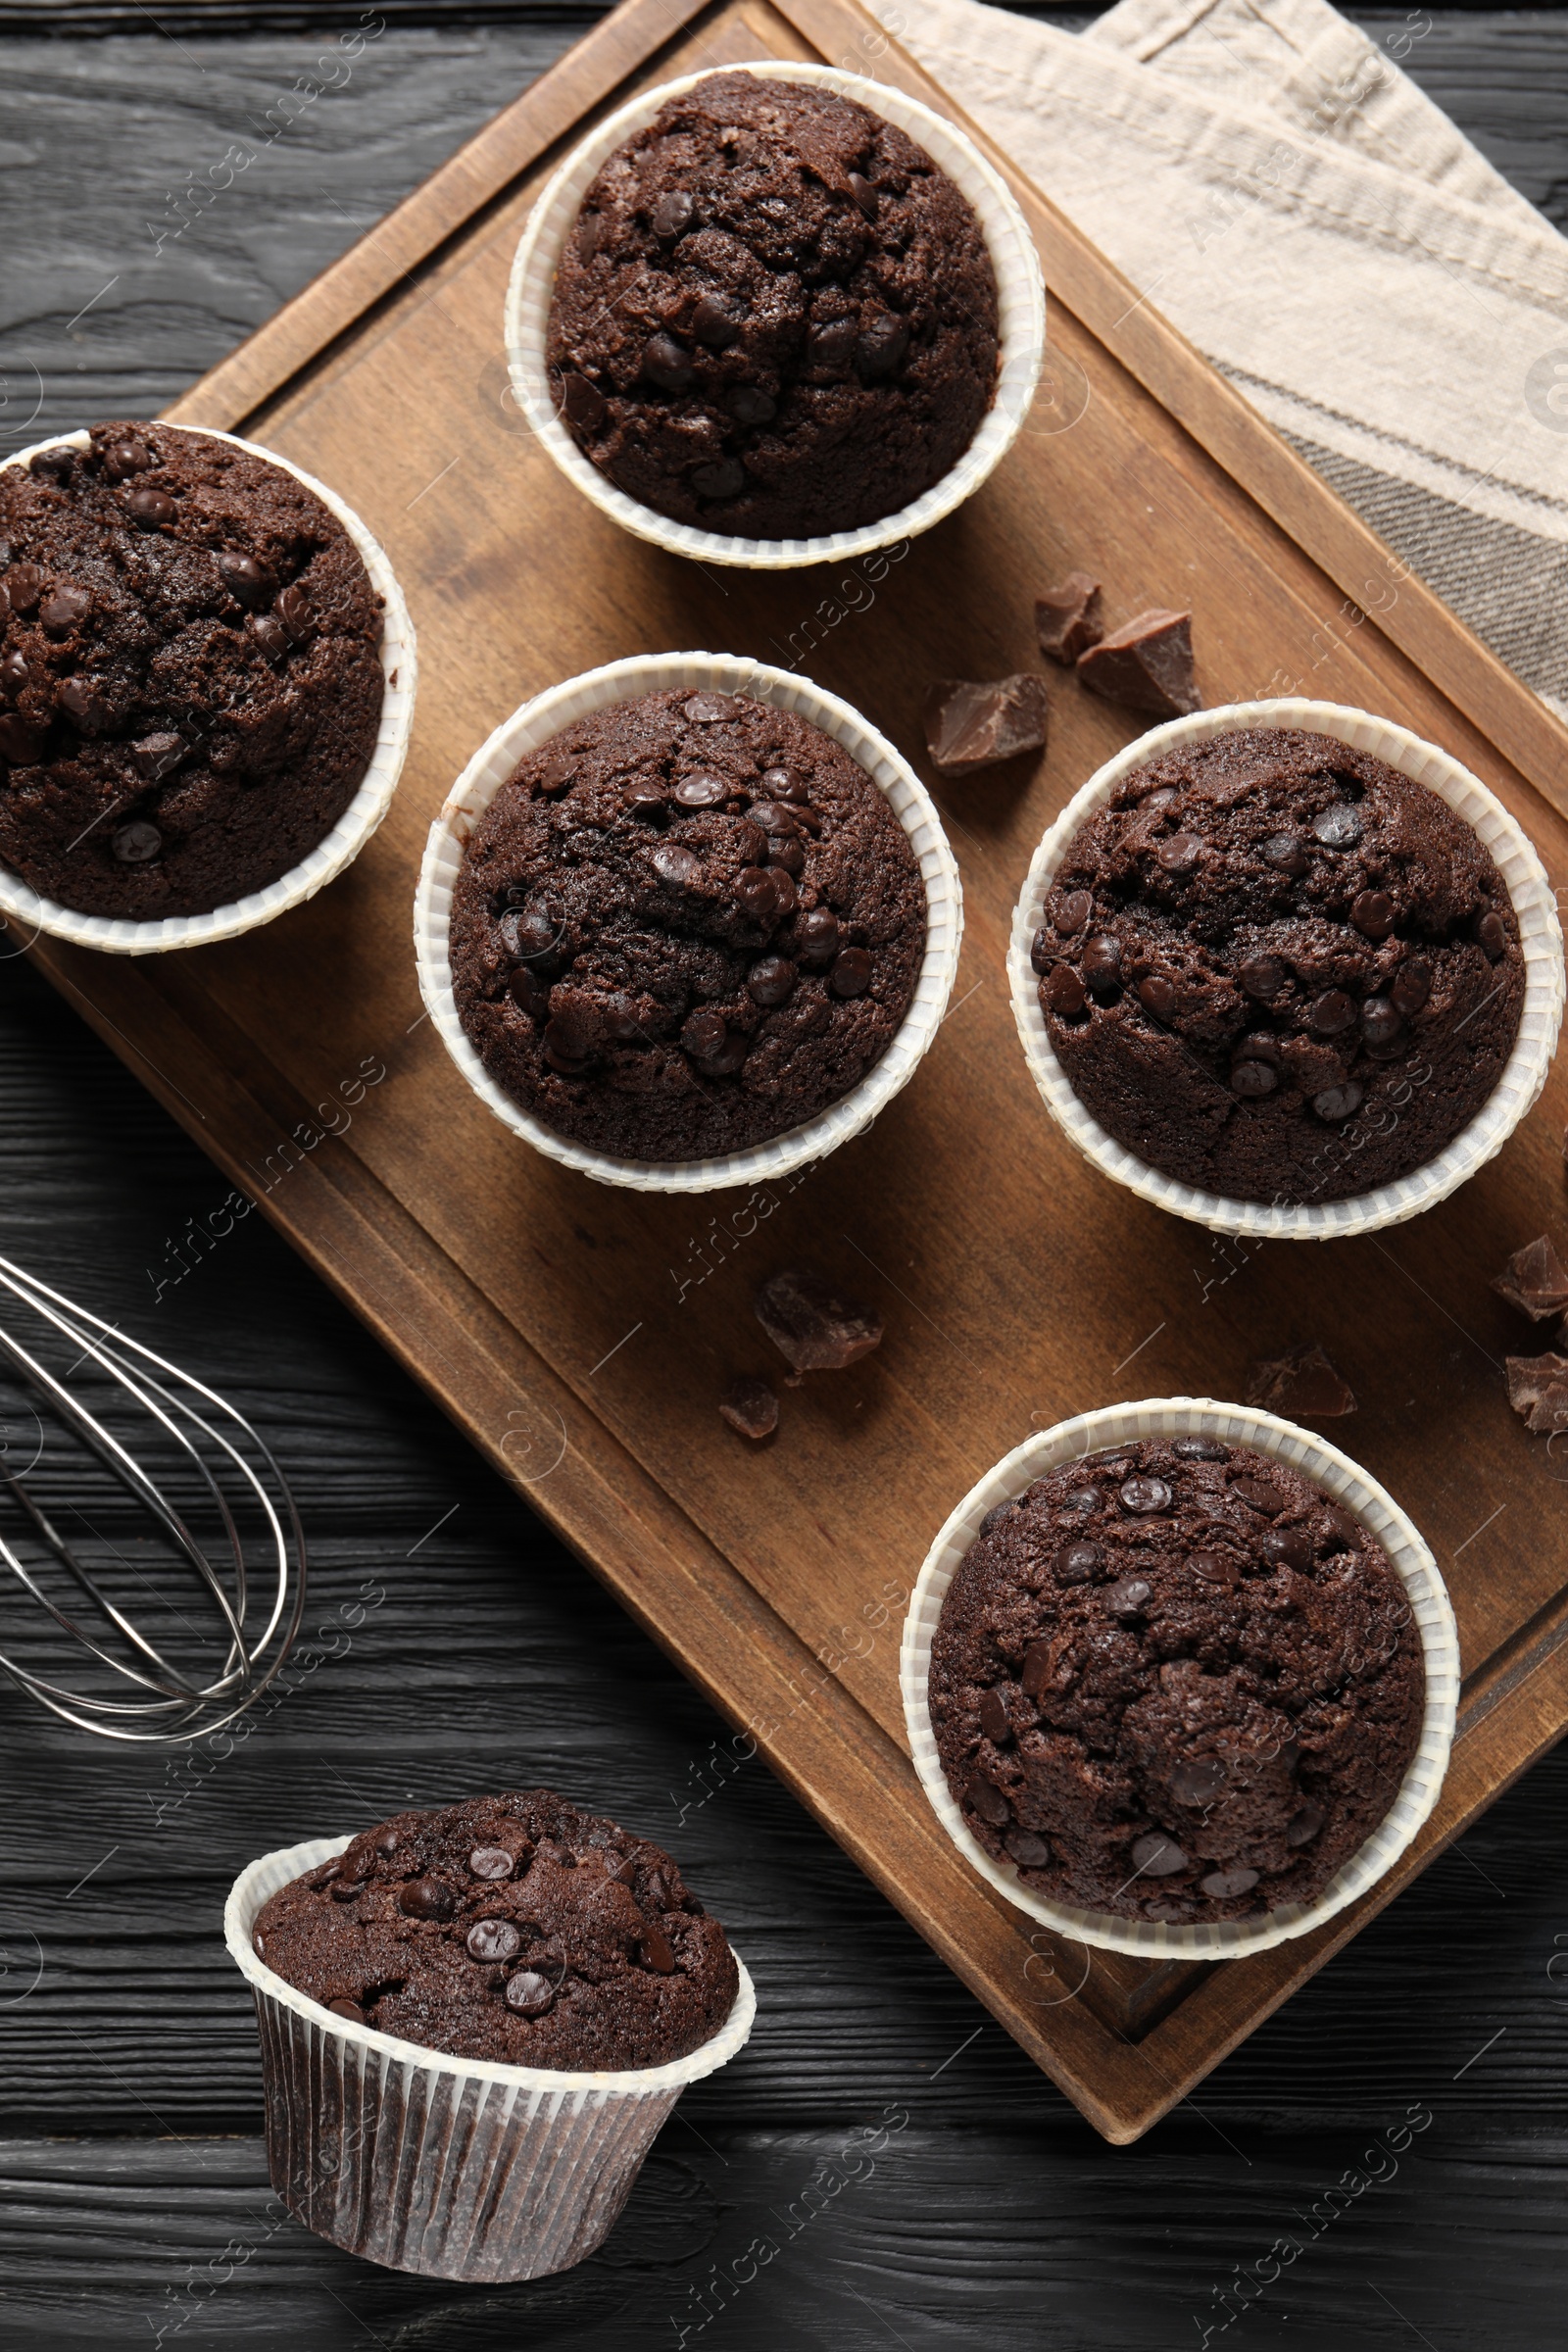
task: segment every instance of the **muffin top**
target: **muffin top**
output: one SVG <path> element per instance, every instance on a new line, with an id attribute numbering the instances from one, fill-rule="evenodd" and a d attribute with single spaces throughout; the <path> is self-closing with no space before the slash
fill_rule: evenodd
<path id="1" fill-rule="evenodd" d="M 450 952 L 459 1017 L 492 1078 L 555 1130 L 598 1151 L 644 1160 L 698 1159 L 743 1149 L 801 1125 L 852 1089 L 887 1050 L 907 1008 L 924 956 L 927 906 L 914 851 L 885 796 L 842 747 L 798 715 L 749 698 L 682 688 L 592 711 L 523 758 L 473 830 L 454 893 Z"/>
<path id="2" fill-rule="evenodd" d="M 0 470 L 0 858 L 40 893 L 77 910 L 142 920 L 207 911 L 277 880 L 327 834 L 353 797 L 374 751 L 383 697 L 381 607 L 353 540 L 319 499 L 291 473 L 224 441 L 163 424 L 121 422 L 93 427 L 88 451 L 56 448 Z"/>
<path id="3" fill-rule="evenodd" d="M 1077 1909 L 1182 1924 L 1253 1917 L 1284 1904 L 1311 1902 L 1389 1812 L 1419 1740 L 1426 1690 L 1423 1653 L 1402 1584 L 1381 1547 L 1356 1519 L 1282 1461 L 1196 1436 L 1141 1441 L 1061 1466 L 988 1515 L 946 1594 L 932 1650 L 928 1702 L 942 1766 L 967 1827 L 992 1856 L 1014 1862 L 1028 1886 Z"/>
<path id="4" fill-rule="evenodd" d="M 738 1989 L 737 1966 L 722 1930 L 686 1886 L 677 1866 L 662 1848 L 541 1788 L 395 1816 L 357 1837 L 340 1857 L 311 1870 L 270 1896 L 256 1917 L 252 1948 L 283 1981 L 350 2021 L 461 2058 L 575 2072 L 640 2069 L 686 2056 L 710 2037 L 727 2019 Z"/>
<path id="5" fill-rule="evenodd" d="M 620 489 L 662 514 L 716 532 L 769 538 L 821 535 L 890 515 L 941 480 L 967 448 L 994 396 L 998 352 L 998 292 L 977 216 L 959 189 L 903 131 L 834 91 L 726 72 L 705 78 L 612 154 L 592 183 L 558 267 L 547 347 L 553 397 L 572 438 Z"/>
<path id="6" fill-rule="evenodd" d="M 1075 1091 L 1102 1127 L 1152 1167 L 1222 1197 L 1292 1203 L 1337 1200 L 1390 1182 L 1429 1161 L 1480 1111 L 1505 1065 L 1519 1026 L 1526 983 L 1518 923 L 1501 875 L 1473 829 L 1429 788 L 1331 736 L 1256 727 L 1175 748 L 1127 776 L 1064 850 L 1032 954 L 1051 1043 Z"/>

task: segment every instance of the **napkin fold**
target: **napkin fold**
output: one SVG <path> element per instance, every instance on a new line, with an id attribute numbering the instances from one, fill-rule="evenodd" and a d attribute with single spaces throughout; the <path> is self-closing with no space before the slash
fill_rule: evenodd
<path id="1" fill-rule="evenodd" d="M 1396 58 L 1438 31 L 1420 9 L 1377 45 L 1322 0 L 1123 0 L 1080 35 L 968 0 L 897 0 L 882 22 L 1039 184 L 1529 686 L 1568 719 L 1568 244 L 1400 71 Z"/>

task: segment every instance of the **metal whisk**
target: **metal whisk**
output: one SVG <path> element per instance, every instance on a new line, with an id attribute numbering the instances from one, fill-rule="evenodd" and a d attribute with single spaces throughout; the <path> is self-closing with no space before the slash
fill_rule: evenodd
<path id="1" fill-rule="evenodd" d="M 306 1554 L 296 1504 L 270 1449 L 245 1417 L 209 1387 L 0 1257 L 0 1562 L 14 1581 L 0 1580 L 0 1670 L 57 1715 L 84 1730 L 134 1742 L 184 1742 L 216 1731 L 251 1706 L 282 1668 L 297 1634 L 305 1599 Z M 56 1660 L 62 1633 L 81 1644 L 96 1665 L 62 1681 Z M 103 1525 L 126 1494 L 137 1508 L 138 1537 Z M 47 1613 L 12 1631 L 19 1587 Z"/>

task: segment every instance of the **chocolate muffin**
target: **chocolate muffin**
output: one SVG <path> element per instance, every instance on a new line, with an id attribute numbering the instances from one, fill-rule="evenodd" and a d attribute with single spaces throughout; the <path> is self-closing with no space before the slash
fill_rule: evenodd
<path id="1" fill-rule="evenodd" d="M 311 1870 L 268 1898 L 255 1921 L 253 1949 L 282 1980 L 345 2019 L 461 2058 L 576 2072 L 640 2069 L 687 2056 L 722 2027 L 737 1994 L 739 1974 L 727 1940 L 662 1848 L 543 1789 L 530 1789 L 395 1816 L 357 1837 L 340 1857 Z"/>
<path id="2" fill-rule="evenodd" d="M 1477 1115 L 1501 1074 L 1518 1031 L 1526 984 L 1518 925 L 1501 874 L 1471 827 L 1430 789 L 1334 737 L 1257 727 L 1175 748 L 1129 775 L 1065 849 L 1032 951 L 1050 1041 L 1075 1092 L 1102 1128 L 1151 1166 L 1214 1195 L 1282 1203 L 1332 1201 L 1387 1184 L 1431 1160 Z"/>
<path id="3" fill-rule="evenodd" d="M 648 1161 L 705 1158 L 744 1149 L 802 1125 L 850 1091 L 887 1051 L 906 1011 L 925 954 L 925 892 L 910 842 L 882 792 L 839 745 L 798 715 L 745 697 L 686 689 L 658 692 L 589 713 L 526 756 L 493 799 L 468 843 L 453 898 L 450 954 L 458 1015 L 489 1073 L 517 1102 L 560 1133 L 602 1152 Z"/>
<path id="4" fill-rule="evenodd" d="M 1425 1689 L 1424 1657 L 1403 1587 L 1381 1547 L 1357 1521 L 1283 1462 L 1197 1436 L 1140 1442 L 1061 1466 L 988 1516 L 946 1594 L 932 1650 L 928 1703 L 943 1769 L 967 1827 L 990 1855 L 1015 1863 L 1026 1886 L 1076 1909 L 1181 1924 L 1255 1917 L 1284 1904 L 1310 1903 L 1388 1813 L 1420 1740 Z"/>
<path id="5" fill-rule="evenodd" d="M 592 183 L 559 264 L 546 347 L 553 397 L 572 439 L 622 491 L 662 514 L 717 533 L 808 538 L 872 522 L 905 507 L 938 482 L 967 449 L 995 395 L 999 325 L 997 283 L 978 219 L 961 191 L 906 133 L 835 91 L 729 71 L 705 78 L 612 154 Z"/>
<path id="6" fill-rule="evenodd" d="M 381 606 L 351 537 L 316 495 L 289 472 L 224 441 L 163 424 L 123 422 L 94 426 L 87 452 L 61 446 L 0 470 L 0 858 L 43 896 L 82 912 L 145 920 L 206 912 L 276 881 L 326 836 L 350 803 L 374 751 L 383 697 Z"/>

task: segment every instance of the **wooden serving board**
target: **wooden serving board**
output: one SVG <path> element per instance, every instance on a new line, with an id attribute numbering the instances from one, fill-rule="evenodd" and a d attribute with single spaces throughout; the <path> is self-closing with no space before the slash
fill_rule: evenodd
<path id="1" fill-rule="evenodd" d="M 1568 735 L 996 151 L 1037 231 L 1051 299 L 1048 377 L 1030 427 L 971 504 L 892 561 L 774 576 L 705 570 L 625 537 L 568 487 L 507 400 L 499 322 L 511 253 L 540 179 L 590 119 L 651 79 L 767 55 L 820 59 L 869 72 L 958 113 L 853 0 L 629 0 L 171 413 L 270 443 L 336 487 L 385 544 L 414 608 L 422 664 L 413 754 L 391 817 L 353 869 L 316 901 L 236 943 L 132 964 L 38 942 L 37 961 L 145 1082 L 664 1645 L 1102 2133 L 1126 2141 L 1149 2128 L 1527 1766 L 1568 1722 L 1568 1595 L 1557 1527 L 1562 1470 L 1507 1410 L 1500 1357 L 1535 1343 L 1486 1285 L 1508 1252 L 1558 1219 L 1565 1093 L 1559 1078 L 1496 1162 L 1419 1223 L 1348 1244 L 1241 1248 L 1162 1216 L 1090 1171 L 1045 1116 L 1013 1031 L 1003 965 L 1009 915 L 1035 843 L 1069 795 L 1140 723 L 1058 680 L 1049 753 L 956 785 L 931 779 L 962 868 L 968 927 L 954 1006 L 927 1062 L 868 1135 L 765 1197 L 656 1198 L 597 1188 L 524 1148 L 481 1109 L 421 1014 L 410 937 L 413 890 L 427 824 L 471 750 L 525 696 L 629 651 L 710 649 L 783 661 L 850 699 L 923 767 L 917 710 L 929 679 L 1034 667 L 1032 595 L 1075 564 L 1102 576 L 1113 620 L 1152 603 L 1191 604 L 1206 701 L 1297 690 L 1372 708 L 1446 745 L 1500 793 L 1557 874 L 1568 864 Z M 955 1854 L 919 1790 L 906 1752 L 896 1672 L 903 1605 L 935 1530 L 978 1475 L 1025 1435 L 1081 1408 L 1151 1394 L 1240 1395 L 1250 1361 L 1315 1338 L 1351 1381 L 1361 1410 L 1333 1429 L 1424 1528 L 1454 1595 L 1467 1676 L 1443 1805 L 1396 1872 L 1327 1928 L 1250 1960 L 1152 1966 L 1059 1941 L 1001 1901 Z M 786 1392 L 779 1438 L 753 1449 L 715 1412 L 728 1377 L 769 1363 L 750 1303 L 757 1283 L 790 1261 L 818 1264 L 885 1313 L 884 1346 L 856 1369 Z"/>

